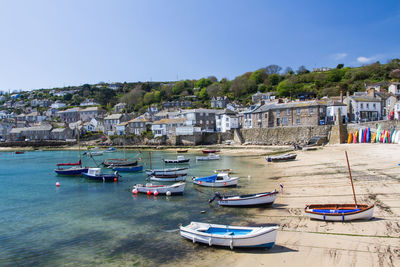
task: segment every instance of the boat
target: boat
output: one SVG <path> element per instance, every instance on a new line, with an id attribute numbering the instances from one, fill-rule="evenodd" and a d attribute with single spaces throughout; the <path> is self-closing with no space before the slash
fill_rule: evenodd
<path id="1" fill-rule="evenodd" d="M 112 153 L 118 151 L 113 147 L 110 147 L 106 150 L 102 152 L 106 153 Z"/>
<path id="2" fill-rule="evenodd" d="M 231 177 L 226 173 L 218 173 L 220 174 L 215 174 L 210 176 L 204 177 L 193 177 L 192 179 L 193 183 L 201 186 L 212 187 L 223 187 L 236 186 L 238 183 L 239 178 L 237 177 Z"/>
<path id="3" fill-rule="evenodd" d="M 114 171 L 123 172 L 138 172 L 143 171 L 143 166 L 112 166 L 112 170 Z"/>
<path id="4" fill-rule="evenodd" d="M 186 179 L 186 174 L 154 174 L 149 177 L 150 180 L 157 181 L 170 182 L 185 181 Z"/>
<path id="5" fill-rule="evenodd" d="M 16 151 L 15 154 L 24 154 L 24 151 Z"/>
<path id="6" fill-rule="evenodd" d="M 213 172 L 218 173 L 225 173 L 232 174 L 233 172 L 233 170 L 231 169 L 218 169 Z"/>
<path id="7" fill-rule="evenodd" d="M 219 152 L 219 150 L 212 150 L 204 149 L 206 150 L 202 150 L 203 155 L 204 154 L 215 153 Z"/>
<path id="8" fill-rule="evenodd" d="M 106 167 L 112 166 L 116 167 L 127 166 L 136 166 L 138 164 L 137 160 L 133 161 L 129 161 L 125 159 L 113 158 L 108 159 L 104 160 L 102 164 Z"/>
<path id="9" fill-rule="evenodd" d="M 164 159 L 164 162 L 167 163 L 171 163 L 178 164 L 187 163 L 191 160 L 189 159 L 185 159 L 185 157 L 183 156 L 177 156 L 177 158 L 175 159 Z"/>
<path id="10" fill-rule="evenodd" d="M 222 206 L 248 206 L 267 205 L 272 204 L 275 200 L 278 194 L 278 190 L 273 190 L 275 191 L 261 193 L 242 195 L 236 195 L 228 196 L 222 195 L 218 192 L 216 192 L 213 198 L 209 200 L 209 203 L 213 202 L 216 199 L 218 199 L 218 204 Z"/>
<path id="11" fill-rule="evenodd" d="M 345 152 L 348 168 L 354 200 L 354 204 L 314 204 L 306 205 L 305 210 L 306 215 L 313 219 L 327 221 L 343 221 L 364 220 L 368 220 L 373 217 L 374 205 L 360 204 L 357 203 L 356 195 L 354 189 L 349 162 L 346 150 Z"/>
<path id="12" fill-rule="evenodd" d="M 162 169 L 149 169 L 145 170 L 146 174 L 150 176 L 151 175 L 160 175 L 175 174 L 186 175 L 187 173 L 187 169 L 189 168 L 166 168 Z"/>
<path id="13" fill-rule="evenodd" d="M 197 156 L 196 159 L 198 161 L 203 161 L 218 160 L 220 159 L 220 156 L 218 155 L 216 155 L 212 153 L 211 153 L 207 156 Z"/>
<path id="14" fill-rule="evenodd" d="M 135 191 L 141 193 L 145 193 L 149 194 L 148 192 L 150 192 L 150 194 L 154 194 L 156 191 L 157 193 L 156 194 L 168 194 L 166 195 L 175 194 L 183 194 L 185 187 L 185 183 L 179 182 L 180 183 L 175 183 L 171 185 L 154 185 L 150 183 L 145 184 L 145 185 L 141 184 L 137 184 L 133 186 L 132 194 L 133 192 L 135 195 Z"/>
<path id="15" fill-rule="evenodd" d="M 85 154 L 84 155 L 92 157 L 90 156 L 99 156 L 103 155 L 104 152 L 102 151 L 88 151 L 83 153 Z"/>
<path id="16" fill-rule="evenodd" d="M 293 153 L 289 153 L 285 154 L 276 156 L 267 156 L 264 158 L 268 161 L 266 162 L 277 162 L 288 161 L 295 160 L 297 156 L 297 154 Z"/>
<path id="17" fill-rule="evenodd" d="M 188 149 L 181 149 L 176 151 L 178 152 L 176 153 L 187 153 L 188 151 Z"/>
<path id="18" fill-rule="evenodd" d="M 316 150 L 319 148 L 316 146 L 305 146 L 301 149 L 304 151 L 309 151 Z"/>
<path id="19" fill-rule="evenodd" d="M 104 174 L 101 172 L 101 168 L 89 168 L 87 173 L 82 173 L 85 177 L 91 180 L 103 181 L 104 182 L 113 181 L 117 181 L 120 176 L 119 176 L 118 172 L 114 172 L 113 174 Z"/>
<path id="20" fill-rule="evenodd" d="M 219 246 L 230 247 L 231 249 L 238 248 L 254 247 L 265 248 L 272 248 L 275 243 L 277 232 L 280 226 L 252 227 L 247 227 L 224 225 L 213 224 L 197 222 L 192 222 L 186 226 L 180 226 L 180 235 L 185 238 L 191 240 L 193 243 L 197 242 L 207 244 L 210 246 L 214 245 Z"/>
<path id="21" fill-rule="evenodd" d="M 59 163 L 55 166 L 58 168 L 54 170 L 58 175 L 71 176 L 77 175 L 81 175 L 88 172 L 88 167 L 84 167 L 83 168 L 81 159 L 80 140 L 80 136 L 78 128 L 78 124 L 76 128 L 78 140 L 78 147 L 79 161 L 75 163 Z M 72 166 L 69 168 L 62 168 L 65 166 Z"/>

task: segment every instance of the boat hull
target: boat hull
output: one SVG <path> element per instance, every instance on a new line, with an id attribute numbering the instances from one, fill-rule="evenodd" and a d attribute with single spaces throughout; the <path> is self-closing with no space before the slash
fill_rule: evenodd
<path id="1" fill-rule="evenodd" d="M 116 175 L 106 175 L 108 174 L 100 175 L 95 175 L 95 176 L 87 174 L 88 173 L 82 173 L 87 179 L 96 181 L 109 182 L 113 182 L 116 178 L 118 181 L 118 176 Z"/>
<path id="2" fill-rule="evenodd" d="M 192 222 L 189 226 L 180 226 L 180 232 L 181 236 L 190 240 L 194 243 L 198 242 L 206 244 L 210 246 L 219 246 L 230 247 L 231 249 L 238 248 L 246 248 L 259 247 L 270 248 L 274 246 L 276 240 L 277 230 L 279 227 L 275 226 L 271 227 L 243 227 L 209 224 Z M 251 231 L 247 234 L 237 235 L 235 233 L 239 233 L 244 231 Z M 219 233 L 208 232 L 211 228 L 221 232 Z M 201 228 L 192 227 L 197 224 Z M 227 233 L 222 233 L 225 229 Z"/>
<path id="3" fill-rule="evenodd" d="M 71 168 L 69 169 L 55 169 L 54 171 L 59 175 L 71 176 L 74 175 L 81 175 L 88 172 L 88 168 Z"/>
<path id="4" fill-rule="evenodd" d="M 173 169 L 155 170 L 145 170 L 146 174 L 149 175 L 186 175 L 187 173 L 187 168 L 179 168 L 177 169 Z"/>
<path id="5" fill-rule="evenodd" d="M 118 167 L 113 167 L 112 169 L 113 171 L 124 172 L 138 172 L 143 171 L 143 166 L 130 166 L 132 167 L 127 166 L 123 167 L 125 166 L 120 166 Z"/>
<path id="6" fill-rule="evenodd" d="M 370 206 L 366 205 L 358 205 L 359 210 L 352 211 L 351 210 L 356 208 L 354 204 L 344 204 L 334 205 L 320 205 L 317 204 L 313 205 L 306 205 L 305 211 L 306 215 L 310 217 L 310 219 L 320 220 L 327 221 L 343 221 L 364 220 L 368 220 L 373 217 L 374 205 Z M 351 211 L 352 212 L 346 212 L 345 213 L 346 209 Z M 336 213 L 332 213 L 333 210 Z"/>
<path id="7" fill-rule="evenodd" d="M 229 179 L 231 180 L 217 180 L 214 182 L 200 181 L 196 181 L 194 177 L 193 182 L 193 183 L 200 186 L 209 187 L 232 187 L 237 186 L 239 178 L 237 177 L 233 177 Z"/>
<path id="8" fill-rule="evenodd" d="M 180 176 L 171 177 L 165 176 L 150 176 L 150 180 L 155 181 L 171 182 L 184 181 L 186 180 L 186 175 L 184 175 Z"/>
<path id="9" fill-rule="evenodd" d="M 117 167 L 124 166 L 135 166 L 139 163 L 136 161 L 126 161 L 120 160 L 122 161 L 114 160 L 116 161 L 110 160 L 105 160 L 102 164 L 106 167 L 113 166 Z"/>
<path id="10" fill-rule="evenodd" d="M 178 160 L 174 160 L 164 159 L 164 162 L 168 164 L 180 164 L 189 163 L 190 159 Z"/>
<path id="11" fill-rule="evenodd" d="M 196 159 L 198 161 L 205 161 L 218 160 L 220 159 L 219 155 L 215 155 L 217 156 L 197 156 Z"/>
<path id="12" fill-rule="evenodd" d="M 253 206 L 264 205 L 268 205 L 272 204 L 275 200 L 278 194 L 277 190 L 272 192 L 262 193 L 261 193 L 245 196 L 241 196 L 223 197 L 222 199 L 218 200 L 218 204 L 222 206 Z"/>
<path id="13" fill-rule="evenodd" d="M 145 185 L 138 184 L 133 187 L 133 190 L 138 190 L 138 192 L 147 194 L 149 190 L 153 195 L 156 190 L 159 194 L 167 194 L 165 193 L 169 192 L 172 194 L 183 194 L 185 187 L 185 183 L 175 183 L 177 184 L 167 185 L 169 186 L 163 185 L 153 185 L 149 184 Z"/>
<path id="14" fill-rule="evenodd" d="M 291 161 L 296 159 L 297 155 L 298 154 L 284 154 L 286 155 L 274 156 L 269 156 L 265 157 L 268 163 L 269 162 L 278 162 Z"/>

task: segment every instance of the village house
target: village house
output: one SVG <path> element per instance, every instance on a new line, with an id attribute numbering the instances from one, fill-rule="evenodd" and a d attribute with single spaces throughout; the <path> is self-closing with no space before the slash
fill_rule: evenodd
<path id="1" fill-rule="evenodd" d="M 158 121 L 153 122 L 151 129 L 154 135 L 154 137 L 166 136 L 166 135 L 170 136 L 176 134 L 176 128 L 184 125 L 185 119 L 185 118 L 181 117 L 183 118 L 166 119 L 162 119 Z"/>
<path id="2" fill-rule="evenodd" d="M 226 108 L 227 105 L 230 101 L 228 97 L 226 96 L 213 96 L 211 100 L 211 108 Z"/>
<path id="3" fill-rule="evenodd" d="M 149 106 L 147 110 L 150 114 L 154 114 L 158 112 L 159 112 L 158 106 L 155 104 L 153 104 Z"/>
<path id="4" fill-rule="evenodd" d="M 68 123 L 75 122 L 76 122 L 80 119 L 79 114 L 79 108 L 77 107 L 73 108 L 71 108 L 66 110 L 57 112 L 57 115 L 60 117 L 61 121 Z"/>
<path id="5" fill-rule="evenodd" d="M 86 99 L 79 105 L 82 106 L 98 106 L 101 105 L 93 100 L 87 99 Z"/>
<path id="6" fill-rule="evenodd" d="M 162 105 L 162 109 L 171 110 L 175 110 L 181 108 L 187 108 L 191 106 L 192 102 L 188 101 L 170 101 L 168 102 L 163 102 Z"/>
<path id="7" fill-rule="evenodd" d="M 124 122 L 117 124 L 115 127 L 115 134 L 118 135 L 123 136 L 121 135 L 126 135 L 127 131 L 128 122 Z"/>
<path id="8" fill-rule="evenodd" d="M 285 103 L 267 103 L 255 110 L 251 114 L 252 128 L 263 128 L 285 126 L 314 126 L 326 124 L 325 117 L 326 119 L 326 103 L 323 101 L 314 100 L 312 101 L 300 101 Z"/>
<path id="9" fill-rule="evenodd" d="M 108 85 L 108 88 L 113 90 L 117 90 L 120 89 L 120 85 L 116 83 L 112 83 Z"/>
<path id="10" fill-rule="evenodd" d="M 252 95 L 252 103 L 254 104 L 258 104 L 262 102 L 262 101 L 266 102 L 270 101 L 275 100 L 275 92 L 260 93 L 258 90 L 257 93 Z"/>
<path id="11" fill-rule="evenodd" d="M 347 105 L 344 103 L 340 101 L 334 101 L 336 100 L 330 101 L 328 99 L 327 103 L 326 114 L 326 120 L 327 124 L 334 124 L 340 111 L 342 124 L 343 123 L 346 123 L 348 119 L 347 118 Z"/>
<path id="12" fill-rule="evenodd" d="M 119 103 L 115 105 L 114 108 L 114 112 L 119 113 L 121 112 L 126 108 L 127 104 L 125 103 Z"/>
<path id="13" fill-rule="evenodd" d="M 113 114 L 104 118 L 104 130 L 107 135 L 115 135 L 116 130 L 116 126 L 121 123 L 127 121 L 127 116 L 123 114 Z"/>
<path id="14" fill-rule="evenodd" d="M 59 109 L 66 106 L 66 104 L 62 102 L 58 101 L 54 102 L 53 105 L 52 103 L 50 107 L 53 109 Z"/>
<path id="15" fill-rule="evenodd" d="M 52 103 L 52 101 L 50 100 L 43 99 L 45 100 L 37 99 L 33 99 L 31 102 L 31 106 L 33 107 L 37 106 L 44 107 L 50 107 Z"/>
<path id="16" fill-rule="evenodd" d="M 46 118 L 46 116 L 43 116 L 41 115 L 37 112 L 31 112 L 31 113 L 26 115 L 25 117 L 26 121 L 30 123 L 41 122 L 45 120 Z"/>
<path id="17" fill-rule="evenodd" d="M 179 116 L 185 118 L 185 125 L 188 126 L 200 127 L 201 131 L 204 132 L 214 132 L 216 128 L 216 121 L 215 117 L 217 110 L 209 109 L 194 109 L 190 110 L 182 110 L 182 111 Z"/>
<path id="18" fill-rule="evenodd" d="M 103 124 L 104 120 L 100 118 L 92 118 L 89 122 L 85 122 L 83 123 L 85 131 L 88 132 L 104 132 L 104 126 Z"/>
<path id="19" fill-rule="evenodd" d="M 217 113 L 216 114 L 216 131 L 219 132 L 225 132 L 230 131 L 230 130 L 239 128 L 239 118 L 236 112 L 232 111 L 228 109 L 226 109 Z"/>
<path id="20" fill-rule="evenodd" d="M 27 139 L 30 140 L 37 140 L 35 141 L 44 140 L 49 140 L 50 138 L 50 133 L 52 129 L 52 125 L 39 125 L 41 126 L 37 126 L 18 128 L 14 128 L 10 130 L 9 137 L 12 141 L 22 141 Z"/>
<path id="21" fill-rule="evenodd" d="M 67 127 L 65 128 L 54 128 L 50 133 L 50 139 L 55 140 L 64 140 L 71 139 L 75 136 L 74 132 L 71 128 Z"/>
<path id="22" fill-rule="evenodd" d="M 391 82 L 388 88 L 388 92 L 396 96 L 400 96 L 400 82 Z"/>
<path id="23" fill-rule="evenodd" d="M 128 133 L 130 134 L 137 135 L 141 135 L 142 133 L 143 132 L 147 130 L 148 125 L 151 125 L 151 119 L 144 116 L 140 116 L 136 118 L 129 121 L 128 122 Z"/>
<path id="24" fill-rule="evenodd" d="M 252 113 L 259 109 L 262 106 L 259 104 L 255 104 L 257 105 L 250 105 L 247 109 L 247 110 L 241 112 L 239 117 L 240 118 L 239 123 L 239 124 L 242 128 L 247 129 L 253 128 L 252 117 Z"/>
<path id="25" fill-rule="evenodd" d="M 381 118 L 381 100 L 375 97 L 363 94 L 359 94 L 358 95 L 356 91 L 355 95 L 346 97 L 345 102 L 349 101 L 348 107 L 350 107 L 349 112 L 350 118 L 349 116 L 349 121 L 353 122 L 368 121 L 372 121 L 377 120 Z"/>
<path id="26" fill-rule="evenodd" d="M 155 121 L 163 119 L 170 119 L 179 117 L 181 113 L 181 111 L 169 111 L 163 110 L 157 113 L 152 115 L 153 121 Z"/>
<path id="27" fill-rule="evenodd" d="M 11 122 L 0 121 L 0 139 L 2 139 L 4 140 L 9 138 L 9 134 L 12 128 L 15 124 Z"/>
<path id="28" fill-rule="evenodd" d="M 103 117 L 106 113 L 107 112 L 103 109 L 99 107 L 86 107 L 88 108 L 80 109 L 79 112 L 80 120 L 87 122 L 94 118 L 96 118 Z"/>

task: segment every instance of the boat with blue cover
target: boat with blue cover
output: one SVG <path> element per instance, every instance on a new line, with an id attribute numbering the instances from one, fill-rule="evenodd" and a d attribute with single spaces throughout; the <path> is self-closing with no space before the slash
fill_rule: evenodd
<path id="1" fill-rule="evenodd" d="M 192 222 L 186 226 L 180 226 L 180 232 L 181 236 L 190 240 L 194 243 L 198 242 L 210 245 L 230 247 L 231 249 L 238 248 L 252 248 L 256 247 L 265 248 L 270 248 L 274 246 L 276 239 L 277 231 L 280 226 L 254 227 L 247 227 L 224 225 L 213 224 L 197 222 Z"/>
<path id="2" fill-rule="evenodd" d="M 138 172 L 143 171 L 143 166 L 114 166 L 116 167 L 112 167 L 113 172 L 114 171 L 123 172 Z"/>
<path id="3" fill-rule="evenodd" d="M 236 186 L 238 183 L 238 177 L 230 177 L 228 173 L 219 173 L 210 176 L 202 177 L 193 177 L 192 179 L 193 183 L 201 186 L 212 187 L 223 187 Z"/>

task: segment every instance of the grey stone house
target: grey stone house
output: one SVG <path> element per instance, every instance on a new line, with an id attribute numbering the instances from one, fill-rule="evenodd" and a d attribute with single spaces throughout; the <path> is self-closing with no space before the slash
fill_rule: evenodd
<path id="1" fill-rule="evenodd" d="M 71 128 L 67 127 L 65 128 L 57 128 L 53 129 L 50 133 L 50 138 L 53 140 L 61 140 L 72 139 L 74 136 L 74 132 Z"/>
<path id="2" fill-rule="evenodd" d="M 61 120 L 62 121 L 67 123 L 76 122 L 80 119 L 79 116 L 79 109 L 77 106 L 76 108 L 72 108 L 62 111 L 57 112 L 57 114 L 60 118 Z"/>
<path id="3" fill-rule="evenodd" d="M 52 129 L 52 125 L 43 125 L 39 126 L 27 127 L 19 128 L 15 128 L 11 129 L 10 134 L 9 136 L 12 141 L 22 141 L 26 139 L 35 140 L 49 140 L 50 138 L 50 133 Z"/>
<path id="4" fill-rule="evenodd" d="M 207 109 L 194 109 L 190 110 L 183 110 L 179 117 L 184 117 L 185 119 L 185 125 L 188 126 L 200 127 L 202 132 L 214 132 L 216 128 L 216 116 L 215 116 L 218 111 L 219 110 Z"/>
<path id="5" fill-rule="evenodd" d="M 216 97 L 212 97 L 211 102 L 211 108 L 226 108 L 227 104 L 230 102 L 228 97 L 226 96 L 218 96 Z"/>
<path id="6" fill-rule="evenodd" d="M 103 109 L 99 107 L 88 107 L 84 109 L 81 109 L 79 112 L 80 120 L 84 122 L 89 122 L 91 119 L 96 118 L 103 117 L 106 113 L 107 112 Z"/>

